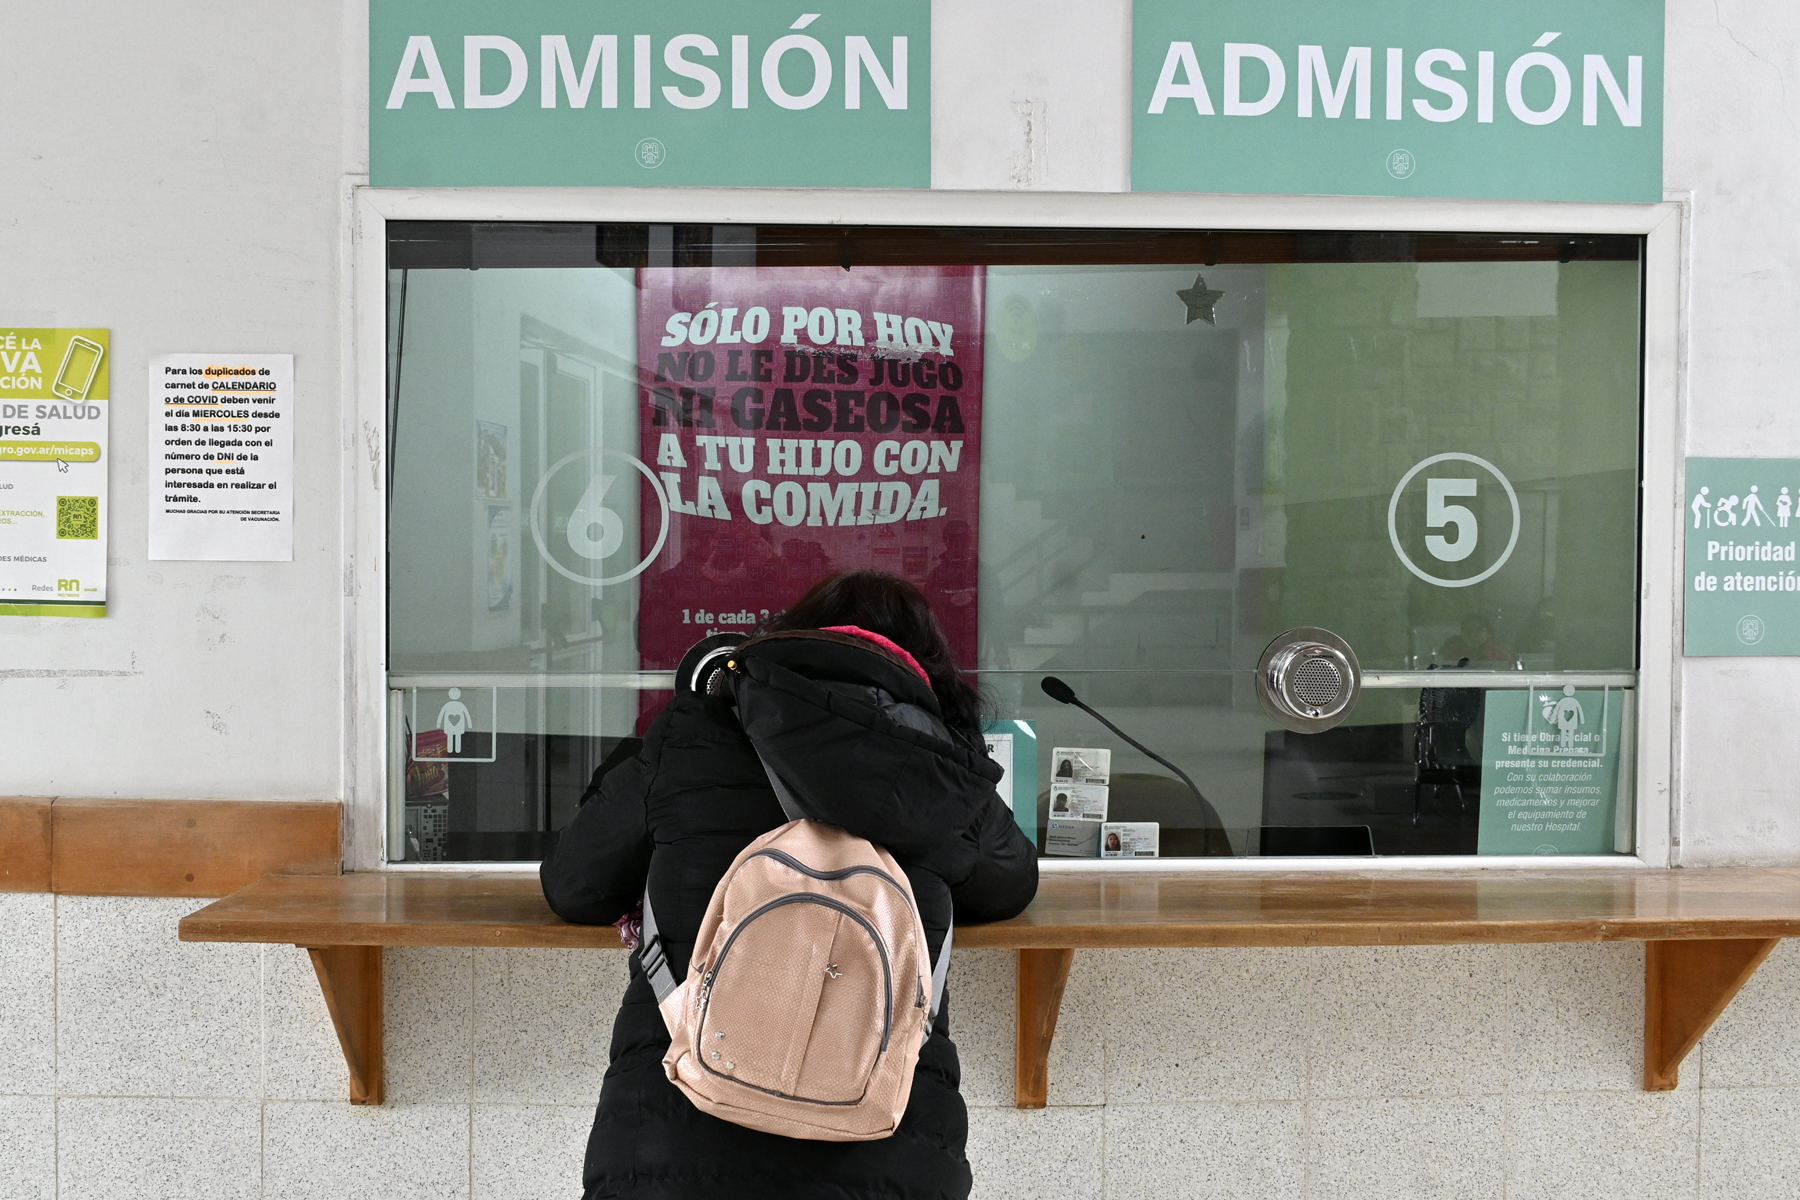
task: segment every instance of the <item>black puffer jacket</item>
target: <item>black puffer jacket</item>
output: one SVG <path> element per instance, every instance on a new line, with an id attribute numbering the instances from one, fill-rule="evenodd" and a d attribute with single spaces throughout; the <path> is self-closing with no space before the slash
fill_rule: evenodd
<path id="1" fill-rule="evenodd" d="M 692 675 L 705 652 L 738 640 L 722 634 L 690 650 L 677 674 L 677 696 L 652 726 L 638 755 L 613 769 L 563 832 L 540 870 L 546 897 L 556 913 L 575 923 L 611 923 L 633 907 L 648 886 L 676 978 L 684 978 L 703 913 L 723 872 L 750 841 L 786 821 L 756 754 L 758 749 L 810 814 L 885 846 L 906 869 L 934 957 L 953 913 L 958 924 L 1008 918 L 1029 904 L 1038 882 L 1035 852 L 992 786 L 1002 771 L 963 737 L 945 735 L 932 689 L 895 656 L 855 637 L 820 632 L 781 634 L 743 644 L 724 699 L 694 691 Z M 921 1053 L 907 1110 L 895 1136 L 874 1142 L 834 1143 L 788 1139 L 747 1129 L 699 1112 L 667 1079 L 660 1061 L 671 1041 L 635 953 L 586 1157 L 584 1196 L 677 1199 L 722 1197 L 836 1200 L 967 1197 L 972 1181 L 964 1151 L 967 1125 L 946 1002 Z"/>

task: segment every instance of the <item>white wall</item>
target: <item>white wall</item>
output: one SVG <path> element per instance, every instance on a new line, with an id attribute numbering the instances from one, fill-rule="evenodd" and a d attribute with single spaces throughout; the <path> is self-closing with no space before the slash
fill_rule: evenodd
<path id="1" fill-rule="evenodd" d="M 344 68 L 360 54 L 362 13 L 316 5 L 184 3 L 7 6 L 0 104 L 0 319 L 112 329 L 109 614 L 105 619 L 0 618 L 0 717 L 5 793 L 161 797 L 326 798 L 340 796 L 342 765 L 342 538 L 340 529 L 342 309 L 340 188 L 359 155 Z M 147 562 L 146 402 L 148 357 L 167 351 L 293 352 L 297 399 L 295 560 L 285 563 Z"/>
<path id="2" fill-rule="evenodd" d="M 1800 241 L 1800 99 L 1790 86 L 1800 68 L 1800 8 L 1773 0 L 1675 0 L 1669 6 L 1664 180 L 1671 196 L 1691 197 L 1693 215 L 1688 284 L 1686 452 L 1689 456 L 1800 457 L 1800 411 L 1792 388 L 1800 362 L 1800 277 L 1793 268 Z M 1800 740 L 1793 699 L 1800 688 L 1800 658 L 1684 659 L 1677 676 L 1681 713 L 1679 859 L 1692 865 L 1800 860 L 1800 778 L 1793 767 Z"/>
<path id="3" fill-rule="evenodd" d="M 1123 191 L 1130 189 L 1130 3 L 1126 0 L 1098 4 L 1064 0 L 1025 4 L 1003 0 L 934 0 L 932 5 L 933 111 L 932 181 L 935 188 L 980 190 Z"/>
<path id="4" fill-rule="evenodd" d="M 233 6 L 185 0 L 153 6 L 106 3 L 72 25 L 67 7 L 25 7 L 7 17 L 7 67 L 0 79 L 0 281 L 0 317 L 112 328 L 114 419 L 108 618 L 0 618 L 0 719 L 7 731 L 7 793 L 143 796 L 341 797 L 346 789 L 343 483 L 367 451 L 344 436 L 347 309 L 341 191 L 365 166 L 364 0 L 334 6 Z M 1800 224 L 1797 105 L 1786 83 L 1800 64 L 1800 9 L 1770 0 L 1669 0 L 1666 176 L 1670 193 L 1693 204 L 1684 340 L 1687 453 L 1705 455 L 1800 455 L 1800 409 L 1791 403 L 1800 293 L 1791 264 Z M 962 0 L 934 5 L 934 177 L 939 187 L 1118 191 L 1128 184 L 1129 5 Z M 217 349 L 294 352 L 298 393 L 296 554 L 293 564 L 152 563 L 145 560 L 145 362 L 153 352 Z M 1800 661 L 1686 660 L 1679 672 L 1679 858 L 1688 863 L 1800 860 L 1800 823 L 1790 762 Z"/>

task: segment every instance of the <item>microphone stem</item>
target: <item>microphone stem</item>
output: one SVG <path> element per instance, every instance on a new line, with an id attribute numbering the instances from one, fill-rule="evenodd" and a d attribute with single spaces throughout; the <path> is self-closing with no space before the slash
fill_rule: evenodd
<path id="1" fill-rule="evenodd" d="M 1076 697 L 1072 702 L 1142 753 L 1172 771 L 1188 787 L 1195 797 L 1204 806 L 1206 802 L 1201 792 L 1185 772 L 1173 763 L 1148 748 L 1126 733 L 1100 713 Z"/>

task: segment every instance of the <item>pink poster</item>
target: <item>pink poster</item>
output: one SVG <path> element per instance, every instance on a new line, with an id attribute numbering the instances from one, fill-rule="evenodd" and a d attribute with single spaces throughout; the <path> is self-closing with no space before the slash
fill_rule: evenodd
<path id="1" fill-rule="evenodd" d="M 638 643 L 644 670 L 670 669 L 697 638 L 719 631 L 748 632 L 829 573 L 854 568 L 880 569 L 912 580 L 929 595 L 963 667 L 974 668 L 977 644 L 977 551 L 981 433 L 983 276 L 981 267 L 650 268 L 639 271 L 640 454 L 658 480 L 642 482 L 642 553 L 653 562 L 642 574 Z"/>

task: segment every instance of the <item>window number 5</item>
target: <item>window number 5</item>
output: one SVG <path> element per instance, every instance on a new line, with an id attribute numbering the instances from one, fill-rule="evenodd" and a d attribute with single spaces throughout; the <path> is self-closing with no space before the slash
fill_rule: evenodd
<path id="1" fill-rule="evenodd" d="M 1447 525 L 1455 525 L 1458 534 L 1454 540 L 1433 534 L 1425 537 L 1426 547 L 1433 556 L 1444 562 L 1457 562 L 1467 558 L 1475 550 L 1478 539 L 1478 523 L 1475 515 L 1468 507 L 1444 503 L 1448 497 L 1476 497 L 1478 480 L 1471 478 L 1434 478 L 1427 481 L 1426 525 L 1430 528 L 1440 528 Z"/>

